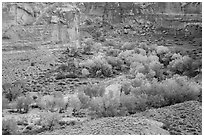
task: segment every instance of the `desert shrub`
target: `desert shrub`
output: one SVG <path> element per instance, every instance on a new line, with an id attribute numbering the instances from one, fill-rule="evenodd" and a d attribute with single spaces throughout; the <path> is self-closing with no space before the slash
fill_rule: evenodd
<path id="1" fill-rule="evenodd" d="M 103 64 L 101 69 L 102 71 L 103 76 L 110 77 L 113 75 L 112 66 L 108 64 Z"/>
<path id="2" fill-rule="evenodd" d="M 52 112 L 55 111 L 63 109 L 65 109 L 65 105 L 66 105 L 62 97 L 56 97 L 49 95 L 45 95 L 47 96 L 43 96 L 40 100 L 38 104 L 40 107 L 46 110 L 48 110 Z"/>
<path id="3" fill-rule="evenodd" d="M 112 71 L 112 66 L 109 64 L 108 63 L 104 57 L 100 55 L 98 56 L 97 56 L 91 59 L 89 59 L 83 62 L 81 62 L 79 66 L 81 66 L 83 68 L 87 68 L 91 74 L 89 75 L 94 76 L 98 76 L 96 77 L 100 76 L 101 75 L 108 77 L 112 76 L 113 72 Z M 98 72 L 100 71 L 101 72 L 100 75 L 99 74 Z"/>
<path id="4" fill-rule="evenodd" d="M 128 95 L 122 94 L 120 98 L 121 105 L 126 108 L 129 114 L 133 114 L 139 111 L 142 111 L 146 110 L 147 104 L 146 105 L 148 97 L 146 94 L 141 94 L 136 96 L 130 95 Z"/>
<path id="5" fill-rule="evenodd" d="M 91 111 L 90 115 L 93 117 L 110 117 L 119 116 L 123 116 L 146 110 L 147 106 L 147 102 L 148 96 L 145 94 L 139 94 L 136 96 L 135 96 L 132 94 L 127 94 L 129 95 L 122 94 L 119 99 L 115 98 L 110 97 L 112 96 L 95 97 L 91 99 L 89 106 L 89 110 Z"/>
<path id="6" fill-rule="evenodd" d="M 90 69 L 96 65 L 93 59 L 89 59 L 85 61 L 80 63 L 79 66 L 81 67 Z"/>
<path id="7" fill-rule="evenodd" d="M 126 42 L 122 45 L 121 49 L 124 50 L 133 50 L 136 46 L 134 43 Z"/>
<path id="8" fill-rule="evenodd" d="M 69 46 L 68 49 L 68 55 L 72 57 L 80 55 L 80 49 L 75 46 Z"/>
<path id="9" fill-rule="evenodd" d="M 131 90 L 130 95 L 136 96 L 140 95 L 144 93 L 141 87 L 135 87 L 131 88 Z"/>
<path id="10" fill-rule="evenodd" d="M 169 64 L 172 60 L 173 53 L 169 52 L 168 53 L 157 55 L 159 56 L 159 60 L 164 66 L 168 66 Z"/>
<path id="11" fill-rule="evenodd" d="M 121 70 L 123 64 L 124 64 L 122 60 L 120 58 L 116 57 L 114 57 L 108 56 L 106 59 L 109 65 L 110 64 L 113 68 L 113 69 L 117 70 Z"/>
<path id="12" fill-rule="evenodd" d="M 93 50 L 93 43 L 89 42 L 88 42 L 84 44 L 83 45 L 83 53 L 86 54 L 90 54 Z"/>
<path id="13" fill-rule="evenodd" d="M 62 64 L 57 68 L 63 72 L 67 72 L 69 69 L 68 65 L 66 64 Z"/>
<path id="14" fill-rule="evenodd" d="M 163 85 L 164 93 L 164 97 L 165 99 L 168 103 L 170 105 L 177 103 L 179 103 L 185 101 L 183 97 L 183 94 L 184 90 L 183 92 L 181 88 L 173 79 L 169 79 L 165 81 L 164 81 Z"/>
<path id="15" fill-rule="evenodd" d="M 46 96 L 41 97 L 39 103 L 38 101 L 38 105 L 41 106 L 39 107 L 47 110 L 52 110 L 53 109 L 55 105 L 54 101 L 54 97 L 50 95 L 46 95 Z"/>
<path id="16" fill-rule="evenodd" d="M 145 50 L 141 48 L 135 48 L 134 50 L 136 54 L 140 54 L 144 56 L 146 55 L 146 50 Z"/>
<path id="17" fill-rule="evenodd" d="M 164 95 L 159 94 L 157 95 L 148 95 L 147 104 L 147 105 L 150 109 L 151 107 L 155 108 L 159 108 L 167 105 L 167 103 L 163 96 Z"/>
<path id="18" fill-rule="evenodd" d="M 152 87 L 152 84 L 146 79 L 144 79 L 136 77 L 136 78 L 131 81 L 131 83 L 133 87 L 131 89 L 131 93 L 136 96 L 141 94 L 144 93 L 145 93 L 145 94 L 149 92 L 149 91 Z"/>
<path id="19" fill-rule="evenodd" d="M 58 127 L 59 125 L 60 117 L 58 113 L 45 112 L 40 114 L 41 122 L 40 123 L 44 130 L 53 130 L 53 129 Z"/>
<path id="20" fill-rule="evenodd" d="M 182 74 L 186 71 L 190 70 L 192 65 L 193 60 L 188 56 L 182 56 L 179 54 L 175 54 L 172 56 L 172 60 L 167 67 L 173 72 L 177 74 Z"/>
<path id="21" fill-rule="evenodd" d="M 198 97 L 200 93 L 201 87 L 199 84 L 191 80 L 184 76 L 181 76 L 175 75 L 173 78 L 165 80 L 162 84 L 165 86 L 163 86 L 165 94 L 164 95 L 165 100 L 170 104 L 173 104 L 182 102 L 192 100 L 196 100 Z"/>
<path id="22" fill-rule="evenodd" d="M 156 49 L 157 54 L 164 54 L 170 52 L 169 48 L 164 46 L 157 46 Z"/>
<path id="23" fill-rule="evenodd" d="M 103 96 L 105 91 L 105 87 L 103 85 L 97 84 L 93 84 L 95 85 L 91 85 L 84 87 L 83 92 L 84 90 L 85 95 L 89 96 L 90 98 L 95 97 L 102 97 Z"/>
<path id="24" fill-rule="evenodd" d="M 55 107 L 58 111 L 59 110 L 60 113 L 61 111 L 66 109 L 66 105 L 62 97 L 58 97 L 54 99 Z"/>
<path id="25" fill-rule="evenodd" d="M 12 83 L 5 83 L 3 84 L 2 85 L 2 89 L 5 90 L 10 89 L 12 87 Z"/>
<path id="26" fill-rule="evenodd" d="M 55 91 L 51 94 L 53 94 L 54 98 L 63 98 L 64 96 L 62 92 L 58 91 Z"/>
<path id="27" fill-rule="evenodd" d="M 21 85 L 19 84 L 14 84 L 16 85 L 12 84 L 7 84 L 3 86 L 4 90 L 3 91 L 4 96 L 10 101 L 13 101 L 14 100 L 21 95 L 22 95 L 23 89 Z"/>
<path id="28" fill-rule="evenodd" d="M 143 42 L 139 43 L 138 47 L 144 49 L 146 51 L 148 51 L 149 47 L 146 42 Z"/>
<path id="29" fill-rule="evenodd" d="M 96 98 L 92 98 L 90 102 L 90 111 L 91 111 L 90 115 L 93 117 L 110 117 L 117 116 L 121 114 L 119 110 L 119 105 L 121 104 L 116 100 L 118 99 L 113 99 L 106 97 L 94 97 Z"/>
<path id="30" fill-rule="evenodd" d="M 145 80 L 146 79 L 146 75 L 142 73 L 136 73 L 135 78 L 142 80 Z"/>
<path id="31" fill-rule="evenodd" d="M 104 76 L 110 76 L 112 72 L 112 66 L 108 64 L 107 60 L 102 56 L 100 54 L 98 57 L 97 55 L 94 59 L 95 65 L 96 63 L 96 68 L 100 68 L 98 69 L 101 70 Z"/>
<path id="32" fill-rule="evenodd" d="M 159 57 L 157 55 L 151 54 L 149 55 L 148 56 L 148 63 L 152 62 L 153 61 L 159 61 Z"/>
<path id="33" fill-rule="evenodd" d="M 120 54 L 117 56 L 123 60 L 125 60 L 129 57 L 133 55 L 135 52 L 134 50 L 127 50 L 125 51 L 120 53 Z"/>
<path id="34" fill-rule="evenodd" d="M 121 104 L 125 109 L 126 107 L 127 112 L 131 114 L 134 114 L 136 111 L 135 107 L 136 105 L 136 97 L 135 96 L 122 94 L 120 98 Z"/>
<path id="35" fill-rule="evenodd" d="M 104 110 L 103 115 L 106 117 L 110 117 L 119 116 L 121 114 L 120 111 L 119 106 L 120 108 L 120 103 L 118 99 L 116 98 L 112 98 L 109 96 L 104 96 L 103 99 L 104 104 L 104 108 L 105 112 Z"/>
<path id="36" fill-rule="evenodd" d="M 126 58 L 126 62 L 127 61 L 131 63 L 134 62 L 139 62 L 145 64 L 146 64 L 146 63 L 148 59 L 148 58 L 145 54 L 145 56 L 141 54 L 133 54 L 133 55 Z"/>
<path id="37" fill-rule="evenodd" d="M 90 111 L 92 112 L 89 114 L 93 117 L 103 117 L 104 115 L 103 114 L 105 110 L 104 106 L 103 99 L 102 97 L 97 97 L 93 98 L 90 102 Z"/>
<path id="38" fill-rule="evenodd" d="M 155 61 L 151 61 L 153 62 L 150 62 L 148 66 L 149 68 L 149 73 L 150 75 L 160 79 L 164 78 L 163 77 L 163 68 L 164 68 L 163 64 L 159 63 L 161 62 Z"/>
<path id="39" fill-rule="evenodd" d="M 131 85 L 134 87 L 140 87 L 142 85 L 142 81 L 139 79 L 135 79 L 137 78 L 133 79 L 131 82 Z"/>
<path id="40" fill-rule="evenodd" d="M 17 80 L 13 82 L 13 85 L 17 87 L 24 88 L 25 88 L 26 84 L 24 80 Z"/>
<path id="41" fill-rule="evenodd" d="M 159 71 L 163 68 L 163 64 L 159 63 L 161 62 L 155 61 L 153 61 L 148 64 L 150 65 L 148 65 L 151 70 L 153 70 L 158 73 L 158 71 Z"/>
<path id="42" fill-rule="evenodd" d="M 131 62 L 130 67 L 130 72 L 132 75 L 136 75 L 137 73 L 141 73 L 146 75 L 146 77 L 151 78 L 149 79 L 156 77 L 162 80 L 163 78 L 163 73 L 164 65 L 159 62 L 159 57 L 155 55 L 150 55 L 146 56 L 146 55 L 144 56 L 140 54 L 133 54 L 132 58 L 131 56 L 126 59 L 126 60 L 130 60 L 127 62 Z"/>
<path id="43" fill-rule="evenodd" d="M 9 102 L 7 98 L 4 97 L 6 96 L 2 96 L 2 109 L 6 109 L 10 106 L 9 105 L 8 106 Z"/>
<path id="44" fill-rule="evenodd" d="M 29 111 L 30 105 L 32 102 L 32 98 L 29 97 L 31 96 L 21 96 L 17 98 L 16 101 L 16 107 L 19 112 L 22 112 L 27 113 Z"/>
<path id="45" fill-rule="evenodd" d="M 109 47 L 116 47 L 117 44 L 116 43 L 114 40 L 106 40 L 103 45 Z"/>
<path id="46" fill-rule="evenodd" d="M 79 96 L 75 96 L 70 98 L 69 99 L 67 107 L 69 107 L 73 109 L 73 114 L 75 115 L 78 111 L 79 113 L 80 108 L 81 110 L 82 105 L 79 98 L 77 97 Z"/>
<path id="47" fill-rule="evenodd" d="M 138 73 L 140 73 L 144 74 L 148 72 L 148 68 L 142 63 L 138 62 L 133 62 L 130 66 L 130 73 L 134 75 Z"/>
<path id="48" fill-rule="evenodd" d="M 117 57 L 119 55 L 120 51 L 119 49 L 111 49 L 107 51 L 106 54 L 108 56 Z"/>
<path id="49" fill-rule="evenodd" d="M 184 76 L 178 76 L 176 75 L 172 78 L 171 78 L 164 80 L 160 82 L 156 81 L 152 81 L 150 85 L 151 86 L 143 86 L 139 87 L 137 92 L 141 91 L 149 96 L 150 96 L 150 100 L 157 100 L 155 104 L 154 102 L 149 106 L 155 106 L 157 107 L 167 105 L 171 105 L 177 103 L 179 103 L 190 100 L 195 100 L 198 98 L 200 90 L 201 90 L 201 86 L 197 83 L 191 80 Z"/>
<path id="50" fill-rule="evenodd" d="M 95 52 L 97 52 L 101 51 L 103 47 L 101 43 L 99 42 L 100 43 L 96 42 L 95 42 L 93 46 Z"/>
<path id="51" fill-rule="evenodd" d="M 15 119 L 8 119 L 4 120 L 3 118 L 2 123 L 2 134 L 5 135 L 17 135 L 18 134 L 18 130 L 17 123 Z"/>
<path id="52" fill-rule="evenodd" d="M 83 92 L 79 92 L 81 93 L 78 93 L 78 97 L 81 103 L 81 109 L 85 109 L 89 107 L 90 97 Z"/>
<path id="53" fill-rule="evenodd" d="M 132 86 L 130 81 L 124 81 L 122 84 L 122 92 L 126 95 L 130 94 Z"/>

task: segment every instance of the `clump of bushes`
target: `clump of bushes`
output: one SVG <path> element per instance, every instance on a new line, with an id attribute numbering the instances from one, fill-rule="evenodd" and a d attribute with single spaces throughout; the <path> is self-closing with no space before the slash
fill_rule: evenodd
<path id="1" fill-rule="evenodd" d="M 121 51 L 118 49 L 108 49 L 110 50 L 106 51 L 106 55 L 108 56 L 117 57 L 120 53 Z"/>
<path id="2" fill-rule="evenodd" d="M 23 94 L 24 86 L 24 84 L 20 82 L 17 81 L 13 83 L 6 83 L 2 86 L 3 88 L 3 95 L 10 101 L 16 100 L 15 99 Z"/>
<path id="3" fill-rule="evenodd" d="M 132 82 L 123 84 L 123 88 L 122 93 L 119 100 L 110 97 L 104 96 L 95 96 L 91 98 L 87 99 L 89 103 L 89 108 L 93 115 L 98 117 L 117 116 L 133 114 L 140 111 L 143 111 L 149 108 L 157 108 L 169 105 L 173 105 L 173 104 L 191 100 L 197 100 L 200 94 L 201 89 L 201 85 L 200 85 L 184 76 L 180 76 L 176 75 L 172 78 L 160 81 L 159 82 L 156 78 L 150 81 L 148 80 L 144 77 L 139 77 L 139 76 L 132 80 Z M 129 87 L 131 88 L 127 88 L 127 84 Z M 129 84 L 131 83 L 132 85 Z"/>
<path id="4" fill-rule="evenodd" d="M 4 120 L 3 118 L 2 123 L 2 134 L 5 135 L 15 135 L 19 134 L 18 131 L 17 123 L 15 119 L 8 119 Z"/>
<path id="5" fill-rule="evenodd" d="M 136 47 L 135 43 L 127 42 L 126 42 L 122 45 L 121 49 L 124 50 L 132 50 Z"/>
<path id="6" fill-rule="evenodd" d="M 192 100 L 196 100 L 198 97 L 201 89 L 201 85 L 193 81 L 188 78 L 186 77 L 188 76 L 183 76 L 175 75 L 173 78 L 163 81 L 163 86 L 165 94 L 164 93 L 164 98 L 168 104 L 173 104 L 182 102 Z"/>
<path id="7" fill-rule="evenodd" d="M 172 60 L 167 67 L 169 67 L 167 68 L 176 74 L 180 74 L 181 75 L 187 71 L 191 70 L 193 61 L 189 56 L 183 56 L 179 54 L 174 54 L 171 59 L 172 59 Z"/>
<path id="8" fill-rule="evenodd" d="M 9 107 L 8 103 L 9 105 L 9 101 L 6 97 L 5 99 L 5 96 L 2 96 L 2 109 L 6 109 Z"/>
<path id="9" fill-rule="evenodd" d="M 106 59 L 109 65 L 110 64 L 114 70 L 122 70 L 122 68 L 124 64 L 124 63 L 120 58 L 116 57 L 114 57 L 108 56 Z"/>
<path id="10" fill-rule="evenodd" d="M 80 100 L 77 94 L 75 95 L 74 95 L 69 98 L 68 99 L 67 106 L 66 107 L 72 108 L 72 112 L 74 112 L 71 114 L 76 115 L 82 107 L 81 101 Z"/>
<path id="11" fill-rule="evenodd" d="M 48 110 L 52 112 L 59 111 L 62 109 L 64 109 L 66 104 L 65 103 L 63 98 L 61 97 L 59 97 L 51 95 L 47 95 L 45 96 L 44 96 L 39 99 L 39 103 L 37 104 L 42 108 Z"/>
<path id="12" fill-rule="evenodd" d="M 105 91 L 105 87 L 101 84 L 102 85 L 98 84 L 92 84 L 94 85 L 85 86 L 83 90 L 84 94 L 90 97 L 90 98 L 97 97 L 102 97 L 104 95 Z"/>
<path id="13" fill-rule="evenodd" d="M 108 63 L 104 57 L 100 55 L 93 58 L 94 59 L 89 59 L 84 62 L 83 62 L 79 64 L 80 66 L 80 67 L 88 69 L 90 73 L 90 76 L 95 77 L 105 76 L 106 77 L 111 77 L 113 75 L 112 66 L 109 64 Z"/>
<path id="14" fill-rule="evenodd" d="M 91 116 L 94 117 L 110 117 L 117 116 L 121 114 L 119 109 L 119 105 L 120 105 L 118 101 L 116 100 L 118 99 L 111 99 L 104 96 L 102 97 L 98 97 L 92 98 L 90 102 L 90 106 L 89 108 L 91 112 L 90 113 Z"/>
<path id="15" fill-rule="evenodd" d="M 78 95 L 78 97 L 81 103 L 81 109 L 87 109 L 89 106 L 89 102 L 90 104 L 91 97 L 87 95 L 83 92 L 79 92 Z M 87 89 L 86 90 L 87 92 Z"/>
<path id="16" fill-rule="evenodd" d="M 32 102 L 32 98 L 28 96 L 21 96 L 17 98 L 15 102 L 16 102 L 16 106 L 17 110 L 21 113 L 27 113 L 29 111 L 30 105 Z"/>
<path id="17" fill-rule="evenodd" d="M 83 47 L 82 52 L 83 54 L 87 54 L 88 55 L 92 53 L 93 49 L 94 41 L 91 39 L 86 39 L 82 44 L 82 49 Z"/>
<path id="18" fill-rule="evenodd" d="M 146 110 L 147 106 L 147 103 L 146 103 L 148 99 L 148 96 L 145 94 L 141 94 L 137 96 L 131 95 L 130 94 L 128 95 L 122 94 L 120 98 L 120 102 L 123 108 L 124 107 L 125 107 L 129 115 L 130 114 L 134 114 L 134 113 Z"/>
<path id="19" fill-rule="evenodd" d="M 153 78 L 155 77 L 161 79 L 163 79 L 163 72 L 164 66 L 163 64 L 159 62 L 159 58 L 155 55 L 148 55 L 148 56 L 144 54 L 145 55 L 139 54 L 135 53 L 137 54 L 132 54 L 131 56 L 127 56 L 126 59 L 126 60 L 130 65 L 130 74 L 135 75 L 137 75 L 137 73 L 141 73 L 149 77 L 149 78 Z"/>
<path id="20" fill-rule="evenodd" d="M 134 80 L 135 85 L 136 85 L 137 87 L 133 90 L 132 91 L 133 94 L 142 93 L 144 93 L 148 95 L 148 100 L 153 100 L 149 102 L 151 107 L 159 107 L 168 105 L 172 105 L 176 103 L 180 103 L 186 101 L 192 100 L 196 100 L 198 98 L 201 87 L 199 84 L 193 81 L 191 81 L 187 78 L 188 77 L 175 75 L 173 78 L 167 79 L 160 82 L 156 80 L 154 80 L 143 86 L 143 83 L 139 88 L 138 86 L 140 83 L 138 81 Z M 136 84 L 138 83 L 139 84 L 137 85 Z"/>
<path id="21" fill-rule="evenodd" d="M 58 113 L 46 112 L 45 113 L 41 113 L 40 116 L 41 120 L 40 124 L 43 128 L 45 130 L 52 130 L 58 127 L 59 127 L 59 125 L 60 117 Z"/>
<path id="22" fill-rule="evenodd" d="M 163 54 L 170 52 L 169 48 L 164 46 L 157 46 L 156 48 L 156 52 L 158 55 Z"/>

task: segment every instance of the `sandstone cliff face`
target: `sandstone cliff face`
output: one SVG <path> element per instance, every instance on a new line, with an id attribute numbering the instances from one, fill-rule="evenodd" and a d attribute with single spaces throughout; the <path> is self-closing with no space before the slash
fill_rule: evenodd
<path id="1" fill-rule="evenodd" d="M 129 16 L 133 16 L 133 18 L 140 16 L 145 16 L 147 19 L 156 23 L 160 26 L 170 28 L 174 28 L 179 29 L 184 27 L 189 21 L 194 23 L 195 22 L 202 22 L 201 11 L 202 13 L 202 5 L 199 3 L 191 3 L 169 2 L 146 3 L 138 5 L 131 2 L 114 3 L 105 3 L 99 3 L 95 4 L 85 3 L 83 8 L 81 7 L 85 14 L 92 16 L 102 17 L 106 10 L 105 17 L 113 23 L 117 23 L 125 20 Z M 34 27 L 31 26 L 42 13 L 42 11 L 50 4 L 44 3 L 3 3 L 2 14 L 2 30 L 3 38 L 9 38 L 15 41 L 22 39 L 29 39 L 27 37 L 33 35 L 42 38 L 29 38 L 35 40 L 36 39 L 54 39 L 54 41 L 67 41 L 74 38 L 67 36 L 69 35 L 67 31 L 65 31 L 66 27 L 62 25 L 57 27 L 56 26 L 60 20 L 55 15 L 51 15 L 53 11 L 49 11 L 46 16 L 43 17 L 40 21 L 42 25 L 40 32 Z M 175 20 L 175 18 L 181 18 L 181 20 Z M 71 26 L 69 31 L 72 31 Z M 68 23 L 73 21 L 69 20 Z M 70 16 L 69 14 L 65 16 Z"/>

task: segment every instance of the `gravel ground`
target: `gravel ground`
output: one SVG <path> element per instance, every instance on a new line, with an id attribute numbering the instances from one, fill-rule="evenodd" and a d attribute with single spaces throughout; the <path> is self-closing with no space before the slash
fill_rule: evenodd
<path id="1" fill-rule="evenodd" d="M 201 135 L 202 133 L 202 104 L 201 102 L 193 101 L 188 101 L 186 102 L 162 108 L 156 109 L 147 110 L 147 111 L 137 114 L 133 115 L 133 117 L 139 117 L 143 116 L 150 119 L 156 120 L 165 124 L 166 125 L 166 129 L 171 133 L 169 134 L 184 135 Z"/>
<path id="2" fill-rule="evenodd" d="M 42 134 L 45 135 L 156 135 L 161 134 L 165 135 L 169 134 L 168 131 L 164 130 L 158 126 L 163 124 L 162 123 L 154 121 L 149 121 L 149 120 L 145 118 L 133 117 L 110 117 L 108 118 L 103 118 L 95 120 L 92 120 L 81 125 L 69 126 L 64 129 L 60 130 L 56 130 L 52 132 L 46 132 Z"/>
<path id="3" fill-rule="evenodd" d="M 55 58 L 54 57 L 49 51 L 43 50 L 39 50 L 37 51 L 32 51 L 20 52 L 16 51 L 8 52 L 3 52 L 2 57 L 2 82 L 3 82 L 2 84 L 9 82 L 9 83 L 26 78 L 28 78 L 29 73 L 36 75 L 44 70 L 46 70 L 50 68 L 50 63 L 53 63 Z M 34 66 L 31 66 L 31 63 L 34 63 Z"/>
<path id="4" fill-rule="evenodd" d="M 88 135 L 92 134 L 105 135 L 126 135 L 130 134 L 132 135 L 149 134 L 153 135 L 154 134 L 163 134 L 168 132 L 160 128 L 156 127 L 156 133 L 155 131 L 155 127 L 147 126 L 149 124 L 145 124 L 144 119 L 152 119 L 164 123 L 163 128 L 167 130 L 170 134 L 183 135 L 202 135 L 202 107 L 200 102 L 194 101 L 189 101 L 183 103 L 177 104 L 163 108 L 147 110 L 147 111 L 130 116 L 126 117 L 115 117 L 103 118 L 86 122 L 80 125 L 68 126 L 64 129 L 60 129 L 52 131 L 48 131 L 40 134 L 43 135 Z"/>

